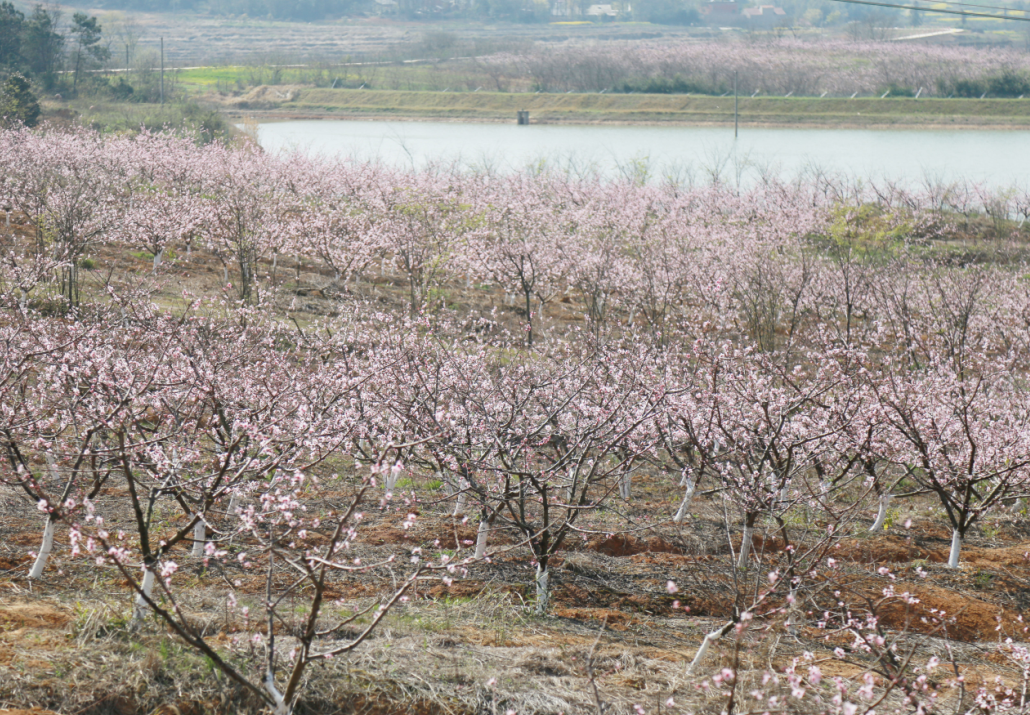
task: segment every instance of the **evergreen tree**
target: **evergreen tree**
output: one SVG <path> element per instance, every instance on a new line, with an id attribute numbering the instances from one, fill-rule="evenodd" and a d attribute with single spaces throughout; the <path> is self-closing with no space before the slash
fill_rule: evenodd
<path id="1" fill-rule="evenodd" d="M 65 39 L 58 30 L 61 16 L 60 10 L 49 11 L 41 5 L 37 5 L 32 14 L 26 21 L 22 41 L 21 50 L 30 73 L 48 89 L 56 83 L 57 73 L 60 68 Z"/>
<path id="2" fill-rule="evenodd" d="M 9 2 L 1 2 L 0 7 L 0 67 L 12 69 L 20 69 L 23 62 L 21 51 L 22 35 L 24 31 L 25 21 L 24 14 L 19 11 Z"/>
<path id="3" fill-rule="evenodd" d="M 96 17 L 88 17 L 85 13 L 77 12 L 73 16 L 70 30 L 74 43 L 74 48 L 72 56 L 73 66 L 73 92 L 77 92 L 79 82 L 81 74 L 100 65 L 102 61 L 111 57 L 109 48 L 101 44 L 102 36 L 102 29 L 98 22 Z"/>
<path id="4" fill-rule="evenodd" d="M 37 99 L 32 91 L 28 81 L 21 74 L 12 74 L 0 88 L 0 124 L 7 126 L 14 126 L 20 124 L 31 127 L 37 124 L 41 111 Z"/>

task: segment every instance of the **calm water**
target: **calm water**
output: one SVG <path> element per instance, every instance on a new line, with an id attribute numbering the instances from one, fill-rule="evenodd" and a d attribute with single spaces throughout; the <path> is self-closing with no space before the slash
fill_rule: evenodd
<path id="1" fill-rule="evenodd" d="M 929 181 L 980 181 L 993 187 L 1030 186 L 1030 132 L 1013 130 L 990 131 L 779 129 L 743 129 L 735 142 L 731 128 L 537 125 L 370 121 L 292 121 L 260 124 L 258 141 L 269 150 L 297 149 L 313 154 L 379 161 L 405 168 L 441 164 L 506 171 L 541 165 L 582 175 L 591 173 L 704 180 L 717 173 L 723 181 L 747 183 L 766 172 L 788 179 L 817 170 L 856 179 L 892 179 L 914 187 Z"/>

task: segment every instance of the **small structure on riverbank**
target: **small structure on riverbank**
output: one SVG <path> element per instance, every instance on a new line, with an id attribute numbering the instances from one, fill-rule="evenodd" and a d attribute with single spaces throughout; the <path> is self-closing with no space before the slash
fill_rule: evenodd
<path id="1" fill-rule="evenodd" d="M 771 29 L 780 25 L 787 19 L 787 12 L 782 8 L 771 5 L 761 5 L 754 8 L 743 9 L 742 16 L 750 27 L 758 29 Z"/>

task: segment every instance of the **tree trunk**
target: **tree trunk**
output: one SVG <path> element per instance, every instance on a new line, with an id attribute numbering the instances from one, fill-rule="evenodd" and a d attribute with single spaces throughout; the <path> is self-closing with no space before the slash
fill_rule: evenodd
<path id="1" fill-rule="evenodd" d="M 290 709 L 283 696 L 278 690 L 275 685 L 274 676 L 271 669 L 267 669 L 264 685 L 266 692 L 268 692 L 275 704 L 273 715 L 289 715 Z"/>
<path id="2" fill-rule="evenodd" d="M 692 674 L 699 663 L 703 660 L 707 653 L 712 642 L 716 641 L 722 637 L 732 629 L 735 623 L 731 621 L 718 629 L 710 632 L 706 635 L 694 658 L 688 666 L 686 670 L 687 675 Z"/>
<path id="3" fill-rule="evenodd" d="M 194 526 L 192 556 L 195 558 L 201 558 L 204 556 L 206 541 L 206 524 L 202 516 L 201 516 Z"/>
<path id="4" fill-rule="evenodd" d="M 493 526 L 495 516 L 492 512 L 487 518 L 481 520 L 478 530 L 475 553 L 475 558 L 480 559 L 484 557 L 486 552 L 487 544 L 490 532 Z"/>
<path id="5" fill-rule="evenodd" d="M 686 485 L 686 489 L 684 498 L 678 510 L 673 518 L 673 523 L 682 523 L 688 513 L 688 509 L 693 497 L 695 490 L 695 481 L 692 479 L 688 479 Z"/>
<path id="6" fill-rule="evenodd" d="M 737 568 L 744 569 L 748 568 L 750 551 L 753 537 L 753 526 L 745 526 L 744 528 Z"/>
<path id="7" fill-rule="evenodd" d="M 525 290 L 526 316 L 528 329 L 527 332 L 527 346 L 532 348 L 533 340 L 533 330 L 531 306 L 531 293 Z"/>
<path id="8" fill-rule="evenodd" d="M 132 625 L 137 626 L 145 618 L 149 607 L 142 594 L 138 594 L 135 601 L 134 611 L 132 619 Z M 142 582 L 142 591 L 147 597 L 151 597 L 155 575 L 153 570 L 148 566 L 144 566 L 144 576 Z"/>
<path id="9" fill-rule="evenodd" d="M 953 530 L 953 535 L 951 547 L 948 564 L 948 568 L 958 568 L 959 564 L 960 552 L 963 538 L 959 530 Z"/>
<path id="10" fill-rule="evenodd" d="M 459 484 L 460 491 L 459 491 L 452 517 L 456 517 L 464 513 L 467 495 L 463 484 Z"/>
<path id="11" fill-rule="evenodd" d="M 56 525 L 56 520 L 49 511 L 45 525 L 43 539 L 40 551 L 29 574 L 28 579 L 40 579 L 44 571 L 53 546 L 53 542 Z M 60 479 L 55 459 L 50 453 L 46 453 L 45 457 L 53 483 L 53 488 L 55 488 Z M 67 497 L 71 484 L 65 486 L 65 493 L 62 499 Z"/>
<path id="12" fill-rule="evenodd" d="M 536 587 L 536 614 L 543 615 L 549 611 L 549 600 L 550 596 L 549 581 L 549 573 L 546 566 L 538 563 L 536 569 L 535 583 Z"/>
<path id="13" fill-rule="evenodd" d="M 52 549 L 54 534 L 56 525 L 56 521 L 51 514 L 48 514 L 43 536 L 43 540 L 40 551 L 28 576 L 29 579 L 40 579 L 43 573 L 50 553 Z"/>
<path id="14" fill-rule="evenodd" d="M 880 495 L 878 513 L 874 522 L 870 529 L 870 532 L 877 532 L 883 529 L 886 518 L 889 505 L 893 497 L 890 493 L 886 494 Z"/>
<path id="15" fill-rule="evenodd" d="M 621 476 L 619 484 L 620 495 L 624 500 L 629 501 L 631 498 L 631 475 L 627 472 Z"/>

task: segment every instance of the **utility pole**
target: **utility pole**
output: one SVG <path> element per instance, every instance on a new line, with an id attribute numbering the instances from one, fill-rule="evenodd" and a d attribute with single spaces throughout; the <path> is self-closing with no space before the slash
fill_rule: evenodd
<path id="1" fill-rule="evenodd" d="M 163 35 L 160 39 L 161 66 L 160 87 L 160 102 L 163 106 L 164 102 L 164 54 Z"/>
<path id="2" fill-rule="evenodd" d="M 735 140 L 738 136 L 738 94 L 737 87 L 738 71 L 734 71 L 734 134 Z"/>

